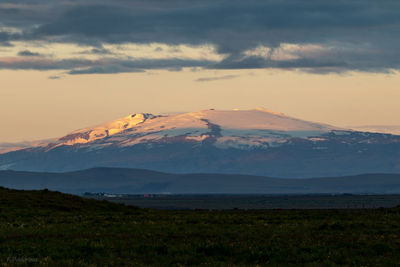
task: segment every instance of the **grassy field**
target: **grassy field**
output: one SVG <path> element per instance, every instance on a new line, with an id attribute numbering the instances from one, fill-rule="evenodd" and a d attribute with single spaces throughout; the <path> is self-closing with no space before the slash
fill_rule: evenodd
<path id="1" fill-rule="evenodd" d="M 334 195 L 237 195 L 142 195 L 119 195 L 109 196 L 102 194 L 86 194 L 85 197 L 103 200 L 146 208 L 159 209 L 173 209 L 177 210 L 198 209 L 216 210 L 223 209 L 240 209 L 244 210 L 253 209 L 351 209 L 378 208 L 382 207 L 389 208 L 400 205 L 400 195 L 352 195 L 348 194 Z"/>
<path id="2" fill-rule="evenodd" d="M 150 210 L 79 197 L 48 191 L 14 191 L 0 188 L 0 265 L 48 265 L 52 266 L 125 265 L 139 266 L 144 265 L 162 266 L 203 265 L 214 266 L 293 265 L 321 266 L 344 265 L 373 266 L 379 265 L 394 266 L 400 262 L 400 208 L 353 210 L 261 210 L 243 211 L 239 210 L 205 211 Z"/>

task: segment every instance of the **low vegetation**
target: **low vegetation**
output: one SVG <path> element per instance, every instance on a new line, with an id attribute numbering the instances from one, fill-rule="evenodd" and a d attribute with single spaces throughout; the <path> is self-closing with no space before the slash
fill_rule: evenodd
<path id="1" fill-rule="evenodd" d="M 104 265 L 164 266 L 195 265 L 238 265 L 242 266 L 263 265 L 308 265 L 313 266 L 330 265 L 395 266 L 400 260 L 400 209 L 330 210 L 258 210 L 248 211 L 236 210 L 214 211 L 166 211 L 143 209 L 102 201 L 92 200 L 45 190 L 39 191 L 19 191 L 0 188 L 0 265 L 30 265 L 71 266 Z"/>

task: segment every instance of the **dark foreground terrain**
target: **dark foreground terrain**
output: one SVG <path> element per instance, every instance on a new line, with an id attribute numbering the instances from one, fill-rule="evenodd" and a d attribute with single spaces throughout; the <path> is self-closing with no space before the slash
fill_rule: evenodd
<path id="1" fill-rule="evenodd" d="M 215 210 L 238 209 L 246 210 L 265 209 L 353 209 L 376 208 L 384 207 L 389 208 L 400 205 L 400 195 L 353 195 L 349 194 L 333 195 L 222 195 L 218 194 L 212 195 L 154 195 L 150 194 L 138 195 L 123 195 L 101 194 L 94 194 L 86 193 L 85 197 L 137 206 L 143 208 L 178 210 L 187 210 L 200 209 Z"/>
<path id="2" fill-rule="evenodd" d="M 319 266 L 324 265 L 395 266 L 400 260 L 400 208 L 322 210 L 260 210 L 244 211 L 236 210 L 214 211 L 204 211 L 150 210 L 78 197 L 45 190 L 39 191 L 19 191 L 0 188 L 0 265 L 17 265 L 84 266 L 91 264 L 96 265 L 150 265 L 154 266 L 189 265 L 238 265 L 242 266 L 263 265 Z"/>

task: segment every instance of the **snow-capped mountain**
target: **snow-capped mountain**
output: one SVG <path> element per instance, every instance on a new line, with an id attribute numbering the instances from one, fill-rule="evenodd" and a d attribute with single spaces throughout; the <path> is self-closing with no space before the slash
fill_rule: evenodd
<path id="1" fill-rule="evenodd" d="M 94 144 L 106 146 L 111 145 L 117 145 L 121 147 L 128 147 L 145 143 L 158 143 L 175 141 L 179 140 L 183 142 L 201 142 L 211 139 L 216 147 L 234 147 L 244 149 L 249 149 L 257 147 L 265 147 L 276 146 L 292 137 L 311 138 L 336 130 L 342 130 L 332 126 L 305 121 L 289 117 L 283 114 L 260 108 L 252 110 L 236 110 L 228 111 L 206 110 L 188 113 L 169 115 L 135 114 L 104 124 L 75 131 L 61 138 L 56 142 L 49 145 L 49 150 L 62 145 L 71 146 L 78 144 L 90 146 Z"/>
<path id="2" fill-rule="evenodd" d="M 398 125 L 367 125 L 365 126 L 356 126 L 348 127 L 351 129 L 357 131 L 368 132 L 383 133 L 396 135 L 400 135 L 400 126 Z"/>
<path id="3" fill-rule="evenodd" d="M 8 153 L 8 152 L 20 150 L 32 147 L 42 147 L 47 145 L 50 143 L 56 142 L 57 139 L 49 139 L 45 140 L 28 141 L 16 142 L 10 142 L 0 143 L 0 154 L 4 153 Z"/>
<path id="4" fill-rule="evenodd" d="M 276 177 L 301 177 L 346 175 L 373 172 L 400 172 L 400 136 L 384 134 L 353 131 L 319 123 L 308 122 L 265 109 L 260 108 L 251 110 L 234 110 L 222 111 L 213 109 L 194 112 L 167 115 L 135 114 L 104 124 L 75 131 L 52 142 L 0 155 L 0 169 L 30 170 L 37 171 L 68 171 L 96 167 L 130 167 L 180 173 L 185 172 L 207 172 L 252 174 Z"/>

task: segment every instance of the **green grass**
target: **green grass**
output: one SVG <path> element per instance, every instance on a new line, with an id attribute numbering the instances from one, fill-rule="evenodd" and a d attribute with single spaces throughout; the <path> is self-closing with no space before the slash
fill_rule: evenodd
<path id="1" fill-rule="evenodd" d="M 289 265 L 325 266 L 344 265 L 374 266 L 378 265 L 395 266 L 400 260 L 400 209 L 340 210 L 277 210 L 255 211 L 162 211 L 143 209 L 102 201 L 91 200 L 49 191 L 14 191 L 0 188 L 0 265 L 48 265 L 52 266 L 143 265 L 165 266 L 200 265 L 216 266 Z"/>

